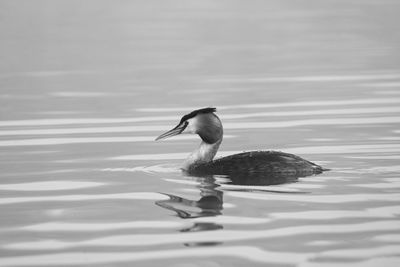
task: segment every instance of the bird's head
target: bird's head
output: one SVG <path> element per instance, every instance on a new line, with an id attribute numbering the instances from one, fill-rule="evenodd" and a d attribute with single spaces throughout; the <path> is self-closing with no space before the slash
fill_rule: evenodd
<path id="1" fill-rule="evenodd" d="M 209 144 L 213 144 L 217 142 L 222 139 L 223 133 L 223 128 L 220 119 L 213 113 L 217 110 L 214 108 L 204 108 L 202 109 L 195 110 L 190 113 L 183 116 L 177 126 L 170 130 L 162 134 L 155 139 L 159 140 L 185 133 L 194 134 L 198 134 L 204 142 Z"/>

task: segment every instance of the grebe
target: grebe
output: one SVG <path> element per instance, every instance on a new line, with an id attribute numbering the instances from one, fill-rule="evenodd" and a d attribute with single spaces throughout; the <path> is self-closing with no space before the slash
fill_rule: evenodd
<path id="1" fill-rule="evenodd" d="M 156 141 L 162 139 L 185 133 L 194 134 L 198 134 L 202 140 L 200 146 L 190 154 L 184 162 L 182 169 L 189 174 L 194 175 L 226 175 L 232 177 L 239 177 L 243 180 L 243 177 L 256 175 L 257 179 L 261 179 L 283 177 L 302 177 L 314 174 L 318 174 L 327 170 L 320 166 L 295 155 L 277 151 L 255 151 L 245 152 L 224 157 L 213 160 L 223 139 L 223 129 L 221 121 L 215 113 L 217 108 L 205 108 L 196 110 L 183 116 L 177 126 L 157 137 Z M 249 181 L 245 184 L 257 184 L 260 182 Z"/>

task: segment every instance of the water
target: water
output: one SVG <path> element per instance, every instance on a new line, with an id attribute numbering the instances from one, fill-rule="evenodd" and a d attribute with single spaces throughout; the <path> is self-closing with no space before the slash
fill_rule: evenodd
<path id="1" fill-rule="evenodd" d="M 400 70 L 398 1 L 170 1 L 1 1 L 0 6 L 0 55 L 0 183 L 0 266 L 275 266 L 396 266 L 400 264 L 400 185 L 399 181 L 400 137 Z M 174 126 L 182 115 L 196 108 L 216 105 L 225 128 L 225 138 L 218 157 L 245 150 L 274 149 L 297 154 L 332 170 L 319 175 L 301 179 L 297 182 L 271 186 L 243 186 L 231 184 L 225 177 L 203 178 L 185 177 L 178 169 L 183 159 L 198 144 L 198 138 L 189 135 L 154 143 L 155 137 Z"/>

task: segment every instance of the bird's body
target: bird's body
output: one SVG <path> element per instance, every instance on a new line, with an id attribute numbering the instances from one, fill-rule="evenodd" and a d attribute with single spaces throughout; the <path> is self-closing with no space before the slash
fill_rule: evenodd
<path id="1" fill-rule="evenodd" d="M 157 140 L 183 133 L 189 133 L 198 134 L 202 140 L 200 146 L 194 151 L 190 155 L 185 161 L 183 166 L 183 170 L 188 173 L 194 175 L 226 175 L 234 179 L 233 177 L 243 180 L 251 177 L 259 179 L 274 179 L 277 177 L 302 177 L 314 174 L 318 174 L 326 170 L 320 166 L 295 155 L 277 151 L 255 151 L 245 152 L 215 159 L 214 158 L 223 139 L 223 130 L 221 120 L 213 113 L 217 110 L 214 108 L 206 108 L 194 111 L 182 117 L 180 123 L 173 129 L 159 136 Z M 259 184 L 261 182 L 251 181 L 252 184 Z M 261 181 L 264 185 L 265 181 Z"/>
<path id="2" fill-rule="evenodd" d="M 186 171 L 189 173 L 206 174 L 229 175 L 263 174 L 268 175 L 291 175 L 299 177 L 322 173 L 324 169 L 320 166 L 295 155 L 277 151 L 250 151 L 215 159 L 209 162 L 191 165 Z"/>

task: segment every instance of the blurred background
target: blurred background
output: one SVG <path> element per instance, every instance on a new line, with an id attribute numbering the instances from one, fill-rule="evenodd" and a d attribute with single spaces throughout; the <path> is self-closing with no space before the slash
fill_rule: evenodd
<path id="1" fill-rule="evenodd" d="M 334 81 L 369 76 L 398 73 L 400 58 L 398 51 L 400 36 L 398 18 L 399 4 L 396 0 L 374 1 L 317 0 L 263 1 L 180 1 L 174 0 L 154 1 L 25 1 L 1 1 L 0 20 L 0 58 L 1 92 L 0 115 L 2 119 L 37 118 L 44 116 L 130 116 L 136 108 L 169 107 L 183 106 L 190 110 L 194 107 L 229 105 L 257 102 L 272 103 L 278 101 L 315 99 L 319 93 L 328 99 L 340 98 L 344 93 L 350 97 L 357 97 L 365 91 L 357 86 L 343 85 Z M 304 84 L 306 79 L 327 81 L 322 87 L 320 83 Z"/>

